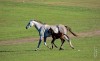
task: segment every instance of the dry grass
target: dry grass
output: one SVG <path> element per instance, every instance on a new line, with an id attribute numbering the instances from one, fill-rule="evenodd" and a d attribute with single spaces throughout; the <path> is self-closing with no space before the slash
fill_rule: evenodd
<path id="1" fill-rule="evenodd" d="M 67 6 L 78 6 L 82 7 L 95 8 L 100 8 L 100 0 L 4 0 L 7 1 L 19 2 L 23 2 L 24 4 L 24 2 L 35 3 L 41 4 L 54 5 L 59 6 L 57 5 L 62 6 L 60 5 Z M 2 0 L 0 0 L 0 1 L 4 1 Z"/>
<path id="2" fill-rule="evenodd" d="M 88 7 L 93 8 L 100 8 L 100 3 L 98 2 L 43 2 L 41 3 L 52 5 L 58 5 L 71 6 L 77 6 L 86 7 L 90 8 Z"/>

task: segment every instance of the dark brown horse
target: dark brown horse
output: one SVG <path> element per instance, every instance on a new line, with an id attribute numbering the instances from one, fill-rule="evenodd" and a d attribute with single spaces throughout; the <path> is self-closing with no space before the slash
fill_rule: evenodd
<path id="1" fill-rule="evenodd" d="M 54 42 L 56 39 L 60 39 L 61 41 L 62 42 L 59 50 L 63 50 L 63 48 L 62 47 L 65 41 L 65 39 L 68 41 L 71 48 L 74 49 L 74 48 L 69 37 L 66 32 L 68 32 L 68 31 L 74 35 L 74 36 L 78 36 L 73 32 L 72 32 L 71 28 L 67 26 L 61 25 L 62 24 L 58 25 L 57 24 L 58 32 L 59 33 L 55 33 L 52 28 L 53 27 L 50 28 L 48 32 L 51 33 L 52 37 L 53 38 L 51 42 L 52 46 L 51 50 L 52 48 L 53 50 L 53 44 L 57 49 L 57 47 L 54 43 Z"/>

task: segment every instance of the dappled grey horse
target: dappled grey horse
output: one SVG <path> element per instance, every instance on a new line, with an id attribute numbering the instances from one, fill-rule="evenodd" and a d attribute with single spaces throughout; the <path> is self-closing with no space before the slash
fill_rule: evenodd
<path id="1" fill-rule="evenodd" d="M 73 46 L 71 42 L 71 40 L 69 40 L 69 38 L 65 35 L 67 34 L 67 30 L 65 26 L 64 25 L 54 25 L 55 26 L 51 25 L 53 26 L 45 24 L 40 22 L 41 21 L 34 20 L 30 20 L 26 27 L 26 29 L 31 28 L 29 27 L 36 26 L 34 27 L 38 30 L 40 38 L 38 44 L 38 45 L 35 51 L 39 49 L 40 45 L 42 40 L 44 39 L 44 45 L 48 47 L 49 49 L 50 47 L 49 48 L 46 42 L 47 37 L 49 37 L 53 35 L 49 32 L 48 32 L 50 28 L 54 31 L 53 32 L 57 34 L 58 32 L 59 34 L 59 31 L 62 33 L 64 38 L 69 41 L 70 46 L 73 48 Z M 56 46 L 54 47 L 57 47 L 54 43 L 52 43 Z M 58 26 L 59 26 L 59 30 L 58 27 Z"/>
<path id="2" fill-rule="evenodd" d="M 26 27 L 26 29 L 31 28 L 29 27 L 36 26 L 34 27 L 38 30 L 40 38 L 38 44 L 36 51 L 37 50 L 38 50 L 40 46 L 42 40 L 44 39 L 44 45 L 48 47 L 49 48 L 46 42 L 47 37 L 50 37 L 51 35 L 52 34 L 48 33 L 48 29 L 49 30 L 51 26 L 40 22 L 41 21 L 34 20 L 30 20 Z M 56 26 L 52 26 L 52 27 L 55 32 L 56 34 L 58 30 L 57 30 Z"/>

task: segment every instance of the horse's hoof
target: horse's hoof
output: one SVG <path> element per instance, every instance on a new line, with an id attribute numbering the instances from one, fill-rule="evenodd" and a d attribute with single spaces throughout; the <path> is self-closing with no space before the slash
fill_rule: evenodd
<path id="1" fill-rule="evenodd" d="M 38 50 L 33 50 L 36 51 Z"/>
<path id="2" fill-rule="evenodd" d="M 36 49 L 33 51 L 37 51 L 37 49 Z"/>
<path id="3" fill-rule="evenodd" d="M 58 49 L 61 50 L 65 50 L 62 48 Z"/>
<path id="4" fill-rule="evenodd" d="M 38 49 L 38 48 L 34 50 L 35 51 L 39 50 Z"/>
<path id="5" fill-rule="evenodd" d="M 74 49 L 74 47 L 71 48 Z"/>

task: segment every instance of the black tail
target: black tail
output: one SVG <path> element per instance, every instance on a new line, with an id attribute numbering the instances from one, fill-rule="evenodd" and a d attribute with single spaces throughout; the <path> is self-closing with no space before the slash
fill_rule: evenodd
<path id="1" fill-rule="evenodd" d="M 77 37 L 77 35 L 73 32 L 72 31 L 70 27 L 66 26 L 65 26 L 67 30 L 75 36 Z"/>

